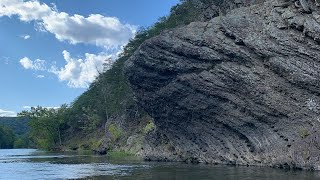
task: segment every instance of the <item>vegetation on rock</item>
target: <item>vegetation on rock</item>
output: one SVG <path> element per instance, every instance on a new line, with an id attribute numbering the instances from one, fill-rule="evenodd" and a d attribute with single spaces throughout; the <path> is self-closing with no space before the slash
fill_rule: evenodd
<path id="1" fill-rule="evenodd" d="M 78 97 L 70 106 L 64 105 L 59 109 L 48 109 L 41 107 L 32 108 L 30 111 L 25 111 L 19 114 L 19 116 L 30 118 L 30 139 L 38 148 L 47 149 L 67 148 L 72 149 L 95 149 L 97 145 L 108 146 L 103 143 L 108 141 L 101 141 L 101 136 L 107 139 L 106 134 L 111 133 L 114 138 L 112 147 L 119 148 L 125 146 L 128 138 L 136 134 L 145 134 L 155 127 L 151 119 L 136 103 L 133 94 L 126 77 L 123 72 L 124 64 L 133 54 L 144 41 L 159 34 L 168 29 L 187 24 L 194 21 L 199 20 L 199 15 L 202 10 L 200 4 L 209 4 L 213 1 L 199 0 L 182 0 L 180 4 L 172 7 L 170 15 L 162 17 L 151 27 L 143 28 L 139 30 L 134 38 L 130 40 L 110 69 L 105 68 L 106 72 L 101 72 L 94 82 L 90 86 L 87 91 Z M 99 142 L 101 143 L 91 143 L 91 141 Z"/>

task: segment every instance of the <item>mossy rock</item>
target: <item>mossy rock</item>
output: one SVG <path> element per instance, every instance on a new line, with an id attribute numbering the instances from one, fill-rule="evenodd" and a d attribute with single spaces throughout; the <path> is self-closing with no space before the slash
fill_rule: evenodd
<path id="1" fill-rule="evenodd" d="M 299 135 L 301 138 L 305 138 L 310 135 L 309 131 L 307 129 L 303 128 L 302 127 L 299 131 Z"/>
<path id="2" fill-rule="evenodd" d="M 123 130 L 119 127 L 113 123 L 112 123 L 108 126 L 108 130 L 114 140 L 114 141 L 118 141 L 123 134 Z"/>
<path id="3" fill-rule="evenodd" d="M 153 130 L 155 127 L 154 123 L 152 122 L 154 121 L 151 121 L 144 127 L 143 132 L 146 134 Z"/>

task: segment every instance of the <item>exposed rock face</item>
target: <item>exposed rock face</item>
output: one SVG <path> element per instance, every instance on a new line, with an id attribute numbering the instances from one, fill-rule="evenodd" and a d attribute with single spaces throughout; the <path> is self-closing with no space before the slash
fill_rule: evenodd
<path id="1" fill-rule="evenodd" d="M 161 35 L 145 42 L 126 65 L 126 72 L 139 103 L 154 119 L 158 131 L 148 136 L 148 144 L 144 149 L 144 154 L 148 159 L 159 160 L 171 160 L 216 163 L 262 165 L 316 169 L 320 169 L 320 138 L 319 134 L 320 122 L 320 12 L 310 0 L 312 13 L 306 14 L 292 4 L 279 1 L 269 1 L 262 5 L 258 5 L 234 10 L 224 17 L 217 17 L 208 22 L 196 22 L 184 27 L 165 32 Z"/>
<path id="2" fill-rule="evenodd" d="M 255 4 L 260 4 L 264 2 L 266 0 L 184 0 L 190 2 L 199 12 L 197 16 L 197 20 L 200 21 L 208 21 L 217 16 L 226 14 L 227 13 L 236 8 L 245 7 Z"/>

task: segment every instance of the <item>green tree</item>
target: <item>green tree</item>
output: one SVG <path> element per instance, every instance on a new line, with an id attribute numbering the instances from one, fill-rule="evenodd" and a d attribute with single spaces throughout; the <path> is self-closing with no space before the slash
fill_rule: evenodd
<path id="1" fill-rule="evenodd" d="M 30 111 L 24 111 L 18 114 L 19 116 L 26 117 L 30 119 L 29 123 L 30 129 L 30 138 L 35 144 L 39 148 L 43 149 L 50 150 L 58 146 L 61 146 L 62 143 L 61 130 L 65 128 L 65 115 L 68 110 L 68 105 L 63 105 L 58 109 L 50 109 L 38 106 L 39 107 L 32 107 Z"/>
<path id="2" fill-rule="evenodd" d="M 5 126 L 0 126 L 0 149 L 9 149 L 13 148 L 14 141 L 15 139 L 15 135 L 12 130 L 12 129 L 9 128 Z"/>
<path id="3" fill-rule="evenodd" d="M 29 139 L 27 135 L 22 135 L 24 136 L 16 136 L 14 143 L 13 148 L 17 149 L 24 148 L 28 148 L 29 146 Z"/>

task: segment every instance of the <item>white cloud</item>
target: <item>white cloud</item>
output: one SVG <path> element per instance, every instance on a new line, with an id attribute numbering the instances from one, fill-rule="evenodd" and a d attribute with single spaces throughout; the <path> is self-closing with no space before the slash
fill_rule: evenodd
<path id="1" fill-rule="evenodd" d="M 48 106 L 43 108 L 52 109 L 58 109 L 61 107 L 57 106 Z M 31 109 L 33 107 L 38 107 L 36 106 L 24 106 L 21 108 L 26 109 Z"/>
<path id="2" fill-rule="evenodd" d="M 52 12 L 51 8 L 45 4 L 41 4 L 37 1 L 28 1 L 26 2 L 22 0 L 1 0 L 0 3 L 0 16 L 8 16 L 10 17 L 14 15 L 17 15 L 21 21 L 30 22 L 28 21 L 37 20 L 41 20 L 41 18 L 45 16 L 49 16 Z"/>
<path id="3" fill-rule="evenodd" d="M 61 41 L 66 41 L 72 44 L 83 43 L 93 44 L 102 47 L 110 48 L 115 47 L 119 47 L 127 43 L 129 39 L 133 37 L 136 31 L 136 27 L 132 25 L 121 23 L 119 19 L 115 17 L 106 17 L 99 14 L 92 14 L 87 17 L 78 14 L 70 15 L 64 12 L 58 12 L 57 7 L 53 4 L 51 8 L 46 4 L 42 3 L 42 4 L 37 1 L 9 0 L 0 0 L 0 16 L 18 16 L 20 20 L 25 22 L 36 21 L 36 29 L 49 32 L 55 35 L 56 38 Z"/>
<path id="4" fill-rule="evenodd" d="M 41 71 L 45 71 L 49 73 L 52 73 L 56 75 L 60 81 L 64 81 L 67 82 L 68 86 L 74 88 L 86 88 L 93 82 L 100 72 L 102 72 L 107 69 L 112 65 L 115 54 L 111 55 L 103 54 L 104 53 L 99 54 L 95 54 L 85 53 L 84 59 L 78 58 L 73 58 L 68 51 L 64 50 L 62 53 L 65 61 L 66 62 L 65 66 L 59 68 L 54 64 L 49 67 L 46 62 L 46 61 L 38 59 L 34 60 L 35 61 L 31 60 L 27 57 L 25 57 L 20 60 L 20 64 L 26 69 Z M 44 75 L 37 75 L 36 78 L 44 78 Z"/>
<path id="5" fill-rule="evenodd" d="M 54 106 L 49 106 L 44 108 L 51 109 L 59 109 L 61 107 L 57 106 L 53 107 Z"/>
<path id="6" fill-rule="evenodd" d="M 17 115 L 17 113 L 13 111 L 9 111 L 1 109 L 0 110 L 0 117 L 16 117 Z"/>
<path id="7" fill-rule="evenodd" d="M 42 71 L 46 70 L 46 68 L 45 61 L 43 60 L 37 59 L 33 61 L 28 58 L 29 57 L 25 57 L 21 59 L 19 60 L 21 61 L 19 61 L 22 66 L 26 69 L 28 69 Z"/>
<path id="8" fill-rule="evenodd" d="M 35 29 L 39 31 L 44 31 L 52 33 L 60 41 L 65 41 L 74 44 L 82 43 L 94 45 L 105 48 L 104 50 L 120 51 L 123 46 L 136 34 L 136 27 L 132 25 L 120 22 L 119 18 L 113 17 L 108 17 L 98 14 L 92 14 L 86 17 L 77 14 L 71 15 L 65 12 L 59 12 L 55 4 L 48 5 L 35 0 L 30 1 L 20 0 L 0 0 L 0 16 L 16 17 L 22 21 L 27 22 L 33 21 L 35 25 Z M 59 79 L 61 81 L 67 82 L 68 86 L 75 88 L 86 88 L 95 79 L 98 74 L 98 71 L 103 71 L 103 63 L 107 60 L 116 56 L 116 53 L 107 53 L 103 52 L 96 54 L 85 53 L 84 58 L 73 58 L 67 50 L 63 51 L 63 56 L 66 62 L 65 66 L 61 67 L 54 65 L 49 66 L 45 61 L 39 59 L 35 60 L 32 60 L 27 57 L 25 57 L 20 60 L 20 64 L 26 69 L 41 71 L 46 71 L 55 74 Z M 111 66 L 112 61 L 110 60 L 108 62 Z M 41 78 L 42 76 L 37 77 Z"/>
<path id="9" fill-rule="evenodd" d="M 63 56 L 66 62 L 66 65 L 62 68 L 59 69 L 54 66 L 51 68 L 51 72 L 52 72 L 57 75 L 60 80 L 63 81 L 67 81 L 69 87 L 78 88 L 84 88 L 88 87 L 90 83 L 94 81 L 98 74 L 98 73 L 103 71 L 104 69 L 104 64 L 106 64 L 108 68 L 112 63 L 112 57 L 111 55 L 99 54 L 98 55 L 86 53 L 84 59 L 80 59 L 74 58 L 71 57 L 69 52 L 65 50 L 63 52 Z"/>
<path id="10" fill-rule="evenodd" d="M 25 40 L 29 39 L 31 36 L 29 35 L 21 35 L 20 37 L 24 39 Z"/>
<path id="11" fill-rule="evenodd" d="M 105 17 L 101 15 L 97 14 L 91 14 L 88 18 L 76 14 L 71 16 L 66 13 L 56 13 L 56 12 L 51 15 L 43 18 L 42 26 L 48 31 L 54 34 L 57 39 L 61 41 L 67 41 L 72 44 L 83 43 L 95 44 L 93 45 L 104 47 L 118 47 L 126 44 L 129 39 L 132 38 L 135 33 L 135 27 L 127 24 L 122 24 L 117 18 L 113 17 Z"/>
<path id="12" fill-rule="evenodd" d="M 40 78 L 44 78 L 46 76 L 42 75 L 38 75 L 35 77 Z"/>
<path id="13" fill-rule="evenodd" d="M 4 63 L 4 64 L 8 65 L 10 61 L 10 58 L 8 57 L 2 56 L 1 59 Z"/>

